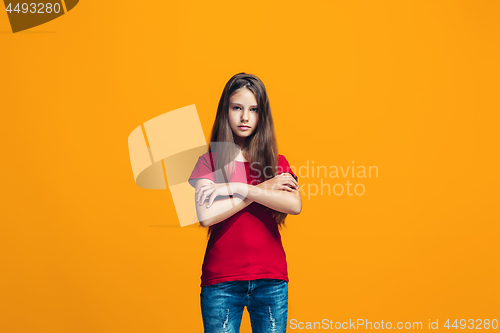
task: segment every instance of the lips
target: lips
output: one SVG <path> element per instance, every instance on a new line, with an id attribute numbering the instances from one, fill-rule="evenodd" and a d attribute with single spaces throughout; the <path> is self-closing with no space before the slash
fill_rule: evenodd
<path id="1" fill-rule="evenodd" d="M 251 127 L 247 126 L 238 126 L 239 128 L 244 129 L 248 129 Z"/>

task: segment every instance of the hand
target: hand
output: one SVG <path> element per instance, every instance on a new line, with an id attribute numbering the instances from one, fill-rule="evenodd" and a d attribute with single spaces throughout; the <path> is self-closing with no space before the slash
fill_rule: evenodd
<path id="1" fill-rule="evenodd" d="M 196 202 L 201 205 L 208 200 L 207 208 L 209 208 L 217 196 L 229 196 L 234 195 L 237 191 L 237 183 L 211 183 L 209 184 L 205 184 L 200 187 L 196 192 Z"/>
<path id="2" fill-rule="evenodd" d="M 283 191 L 293 192 L 299 188 L 298 183 L 293 176 L 289 173 L 283 173 L 278 175 L 273 178 L 259 184 L 256 186 L 266 189 L 285 190 Z"/>

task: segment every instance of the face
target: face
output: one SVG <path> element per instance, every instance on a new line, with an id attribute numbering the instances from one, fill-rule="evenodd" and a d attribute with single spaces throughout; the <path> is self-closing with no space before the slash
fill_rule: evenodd
<path id="1" fill-rule="evenodd" d="M 238 145 L 242 148 L 246 138 L 250 137 L 255 132 L 258 122 L 259 115 L 258 112 L 258 107 L 256 99 L 253 93 L 248 88 L 242 88 L 235 91 L 231 96 L 229 102 L 229 119 L 230 125 Z"/>

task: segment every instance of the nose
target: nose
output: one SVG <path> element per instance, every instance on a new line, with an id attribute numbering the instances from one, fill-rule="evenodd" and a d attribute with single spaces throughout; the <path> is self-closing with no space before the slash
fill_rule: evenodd
<path id="1" fill-rule="evenodd" d="M 241 118 L 242 121 L 248 121 L 249 114 L 249 110 L 247 109 L 248 110 L 243 110 Z"/>

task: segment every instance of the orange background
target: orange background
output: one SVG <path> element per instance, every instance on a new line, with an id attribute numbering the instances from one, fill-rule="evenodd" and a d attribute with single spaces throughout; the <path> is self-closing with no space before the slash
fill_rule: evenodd
<path id="1" fill-rule="evenodd" d="M 364 319 L 374 322 L 422 321 L 426 330 L 428 320 L 499 318 L 499 186 L 498 137 L 500 29 L 498 1 L 431 1 L 407 3 L 403 1 L 265 2 L 134 2 L 86 0 L 60 18 L 22 33 L 11 34 L 6 12 L 0 13 L 2 194 L 0 244 L 0 332 L 203 332 L 199 300 L 201 267 L 206 244 L 206 230 L 193 226 L 180 228 L 169 190 L 144 190 L 134 184 L 126 138 L 139 124 L 171 110 L 195 103 L 208 140 L 223 86 L 232 75 L 242 71 L 258 75 L 268 88 L 280 151 L 294 167 L 310 164 L 330 166 L 378 166 L 379 178 L 358 180 L 367 187 L 364 196 L 330 195 L 304 197 L 302 214 L 288 217 L 282 236 L 289 266 L 289 320 L 306 321 Z M 241 332 L 250 332 L 250 320 L 245 310 Z M 299 178 L 300 186 L 320 182 L 317 178 Z M 328 179 L 329 184 L 346 183 L 346 179 Z"/>

